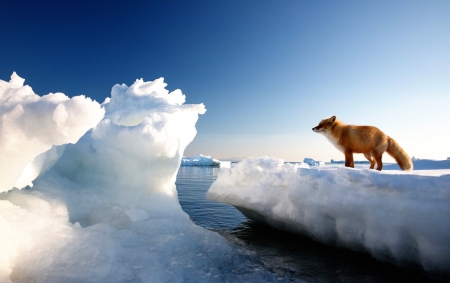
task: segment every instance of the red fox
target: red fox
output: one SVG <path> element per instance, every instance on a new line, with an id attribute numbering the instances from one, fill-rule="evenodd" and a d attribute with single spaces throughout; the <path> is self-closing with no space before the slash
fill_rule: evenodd
<path id="1" fill-rule="evenodd" d="M 315 132 L 323 134 L 334 146 L 344 153 L 345 157 L 345 167 L 354 167 L 353 153 L 363 153 L 365 157 L 369 160 L 371 170 L 377 165 L 377 170 L 381 171 L 383 166 L 382 161 L 382 155 L 385 151 L 394 158 L 402 170 L 413 170 L 413 165 L 412 160 L 404 150 L 400 147 L 396 141 L 385 134 L 377 128 L 372 126 L 363 126 L 347 125 L 336 119 L 336 115 L 321 121 L 318 126 L 311 129 Z"/>

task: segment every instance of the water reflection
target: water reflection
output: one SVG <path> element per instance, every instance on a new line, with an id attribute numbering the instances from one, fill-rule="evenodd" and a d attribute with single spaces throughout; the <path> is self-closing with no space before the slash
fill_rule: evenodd
<path id="1" fill-rule="evenodd" d="M 217 179 L 219 167 L 197 166 L 181 166 L 177 176 L 176 186 L 180 203 L 183 209 L 190 217 L 193 222 L 207 229 L 225 229 L 230 230 L 238 225 L 247 219 L 241 213 L 232 206 L 207 199 L 205 194 L 212 182 Z"/>
<path id="2" fill-rule="evenodd" d="M 430 281 L 425 276 L 418 272 L 410 270 L 401 269 L 386 263 L 382 263 L 374 259 L 370 255 L 331 247 L 320 244 L 305 237 L 273 229 L 265 225 L 256 223 L 251 220 L 246 220 L 232 230 L 231 234 L 246 243 L 249 249 L 254 250 L 261 258 L 264 263 L 276 272 L 284 275 L 290 278 L 297 278 L 311 282 L 411 282 L 415 281 L 426 282 Z"/>

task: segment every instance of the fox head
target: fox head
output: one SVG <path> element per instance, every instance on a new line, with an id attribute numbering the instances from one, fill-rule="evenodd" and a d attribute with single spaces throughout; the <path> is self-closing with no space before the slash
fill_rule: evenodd
<path id="1" fill-rule="evenodd" d="M 313 131 L 317 133 L 321 133 L 323 134 L 330 133 L 336 120 L 336 116 L 333 116 L 322 120 L 316 127 L 312 128 Z"/>

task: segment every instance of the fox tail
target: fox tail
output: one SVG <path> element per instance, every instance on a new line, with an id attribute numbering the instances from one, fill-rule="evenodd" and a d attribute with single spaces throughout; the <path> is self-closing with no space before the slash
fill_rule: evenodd
<path id="1" fill-rule="evenodd" d="M 395 140 L 389 137 L 388 140 L 388 146 L 386 152 L 395 159 L 398 164 L 401 168 L 403 170 L 410 171 L 408 170 L 413 170 L 413 163 L 411 159 L 408 155 L 399 145 Z"/>

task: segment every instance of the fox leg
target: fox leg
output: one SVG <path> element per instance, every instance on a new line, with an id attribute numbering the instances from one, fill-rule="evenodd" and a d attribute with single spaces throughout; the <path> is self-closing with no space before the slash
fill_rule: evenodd
<path id="1" fill-rule="evenodd" d="M 345 166 L 348 167 L 354 168 L 354 166 L 353 153 L 350 151 L 345 151 Z"/>
<path id="2" fill-rule="evenodd" d="M 364 155 L 366 158 L 370 163 L 370 169 L 374 169 L 376 163 L 374 159 L 371 155 L 370 153 L 364 153 Z"/>
<path id="3" fill-rule="evenodd" d="M 375 153 L 374 156 L 375 160 L 377 164 L 377 166 L 376 170 L 381 171 L 383 166 L 382 159 L 382 153 Z"/>

